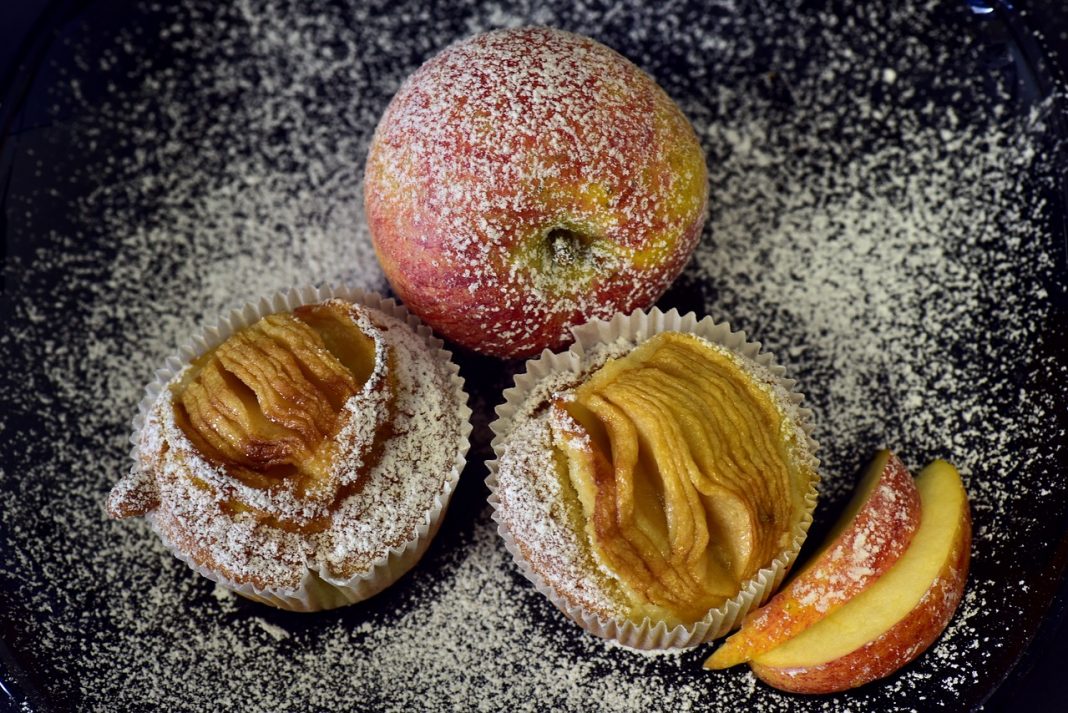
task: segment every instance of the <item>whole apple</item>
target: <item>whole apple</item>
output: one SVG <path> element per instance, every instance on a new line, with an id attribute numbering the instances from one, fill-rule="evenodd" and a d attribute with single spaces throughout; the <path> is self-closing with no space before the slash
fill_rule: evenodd
<path id="1" fill-rule="evenodd" d="M 547 28 L 525 28 L 484 33 L 451 46 L 422 65 L 398 90 L 375 131 L 365 170 L 365 209 L 375 249 L 390 284 L 408 307 L 445 338 L 478 352 L 509 358 L 525 357 L 569 342 L 569 328 L 593 318 L 650 306 L 682 270 L 699 238 L 707 209 L 707 172 L 701 147 L 688 120 L 655 81 L 618 53 L 586 37 Z"/>

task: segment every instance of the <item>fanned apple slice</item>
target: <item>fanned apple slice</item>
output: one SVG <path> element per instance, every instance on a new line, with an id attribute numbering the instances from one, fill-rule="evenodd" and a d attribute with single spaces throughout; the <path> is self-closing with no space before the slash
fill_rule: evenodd
<path id="1" fill-rule="evenodd" d="M 789 461 L 785 443 L 773 443 L 773 434 L 778 432 L 779 417 L 769 395 L 751 385 L 730 380 L 731 364 L 717 360 L 687 360 L 683 351 L 665 348 L 659 356 L 658 367 L 683 384 L 687 384 L 706 402 L 706 412 L 714 415 L 723 428 L 725 452 L 737 467 L 718 471 L 725 476 L 734 475 L 735 485 L 742 489 L 757 487 L 759 491 L 757 518 L 765 525 L 758 529 L 765 535 L 755 542 L 754 558 L 756 562 L 767 562 L 781 546 L 778 534 L 789 528 L 789 520 L 797 504 L 789 493 L 790 474 L 786 465 Z M 745 474 L 761 473 L 762 477 L 757 480 Z"/>
<path id="2" fill-rule="evenodd" d="M 678 445 L 671 415 L 663 413 L 650 395 L 639 386 L 625 384 L 621 381 L 605 391 L 605 397 L 628 415 L 636 430 L 640 447 L 647 452 L 648 460 L 646 475 L 655 478 L 661 492 L 669 540 L 671 544 L 670 556 L 673 562 L 692 561 L 695 551 L 702 552 L 707 544 L 707 533 L 703 511 L 696 492 L 684 474 L 686 455 Z"/>
<path id="3" fill-rule="evenodd" d="M 785 429 L 785 413 L 766 388 L 748 383 L 753 380 L 730 355 L 690 334 L 662 333 L 599 368 L 566 399 L 554 402 L 550 416 L 556 446 L 568 463 L 568 473 L 582 504 L 588 542 L 602 567 L 618 580 L 630 602 L 632 619 L 656 608 L 668 614 L 666 621 L 692 622 L 721 605 L 781 549 L 801 509 L 801 486 L 810 476 L 795 463 L 793 428 Z"/>
<path id="4" fill-rule="evenodd" d="M 212 455 L 222 461 L 248 466 L 275 465 L 292 462 L 295 458 L 306 455 L 307 449 L 299 434 L 267 418 L 259 407 L 254 392 L 222 367 L 217 359 L 209 359 L 178 396 L 180 405 L 179 422 L 201 452 Z"/>
<path id="5" fill-rule="evenodd" d="M 824 618 L 871 585 L 896 562 L 909 545 L 920 520 L 920 499 L 913 479 L 899 459 L 889 451 L 883 450 L 873 459 L 851 501 L 828 537 L 822 550 L 765 606 L 749 615 L 738 632 L 729 638 L 704 664 L 705 668 L 720 669 L 743 663 L 777 646 Z"/>
<path id="6" fill-rule="evenodd" d="M 634 515 L 635 503 L 632 495 L 617 493 L 632 478 L 620 475 L 620 469 L 632 468 L 637 460 L 636 442 L 632 453 L 625 453 L 620 449 L 634 440 L 612 436 L 616 429 L 629 427 L 629 422 L 608 403 L 593 397 L 589 414 L 583 414 L 583 408 L 571 403 L 568 408 L 558 401 L 552 408 L 557 411 L 553 421 L 554 432 L 567 454 L 571 481 L 577 492 L 587 519 L 587 531 L 595 556 L 611 569 L 628 575 L 620 580 L 627 590 L 641 593 L 642 598 L 656 602 L 672 601 L 676 597 L 682 597 L 684 601 L 696 598 L 697 592 L 694 585 L 676 572 L 661 554 L 667 549 L 667 543 L 656 538 L 660 525 L 647 521 L 650 515 L 640 512 Z M 584 423 L 596 414 L 600 415 L 612 451 L 613 463 L 609 462 Z M 620 513 L 620 500 L 627 501 L 622 504 L 630 513 Z"/>
<path id="7" fill-rule="evenodd" d="M 604 542 L 617 535 L 623 537 L 639 554 L 650 570 L 682 601 L 696 598 L 698 592 L 694 583 L 683 572 L 679 572 L 670 561 L 671 546 L 665 514 L 659 503 L 660 498 L 652 496 L 651 480 L 644 471 L 641 461 L 638 435 L 633 423 L 623 411 L 607 400 L 597 395 L 589 397 L 588 406 L 602 421 L 608 433 L 612 451 L 615 495 L 615 522 L 611 529 L 606 526 L 598 540 Z"/>
<path id="8" fill-rule="evenodd" d="M 608 390 L 608 394 L 620 408 L 626 408 L 638 432 L 640 445 L 649 455 L 650 464 L 646 469 L 646 477 L 655 477 L 662 484 L 663 502 L 672 548 L 669 558 L 675 569 L 685 574 L 698 585 L 699 598 L 686 603 L 697 611 L 706 610 L 732 593 L 737 584 L 730 571 L 709 546 L 708 515 L 705 504 L 692 482 L 697 467 L 693 462 L 674 415 L 662 406 L 648 384 L 626 383 L 623 379 Z"/>
<path id="9" fill-rule="evenodd" d="M 732 453 L 725 447 L 726 439 L 722 425 L 710 415 L 710 409 L 696 390 L 669 380 L 663 380 L 661 404 L 666 409 L 672 403 L 679 405 L 676 417 L 695 469 L 690 472 L 690 480 L 699 493 L 708 517 L 711 538 L 730 564 L 735 581 L 742 581 L 760 565 L 755 558 L 761 537 L 757 508 L 762 501 L 759 492 L 754 494 L 752 485 L 761 479 L 740 477 L 741 472 Z"/>
<path id="10" fill-rule="evenodd" d="M 611 470 L 612 466 L 598 447 L 594 446 L 587 430 L 579 423 L 559 415 L 565 413 L 558 403 L 552 407 L 560 412 L 554 418 L 554 431 L 557 444 L 566 452 L 570 481 L 575 489 L 587 519 L 587 537 L 601 545 L 592 549 L 592 554 L 602 565 L 639 573 L 633 580 L 639 586 L 659 581 L 648 572 L 641 558 L 622 537 L 614 537 L 616 525 L 615 513 L 611 509 L 614 502 Z M 634 590 L 629 579 L 620 583 L 628 591 Z M 644 588 L 636 591 L 642 596 L 649 596 Z"/>
<path id="11" fill-rule="evenodd" d="M 970 561 L 971 521 L 966 493 L 956 468 L 944 461 L 934 461 L 916 479 L 922 506 L 921 522 L 908 548 L 896 563 L 874 583 L 836 611 L 778 647 L 756 657 L 751 663 L 754 673 L 766 683 L 783 690 L 802 693 L 825 693 L 846 690 L 889 675 L 924 652 L 944 630 L 962 597 Z"/>

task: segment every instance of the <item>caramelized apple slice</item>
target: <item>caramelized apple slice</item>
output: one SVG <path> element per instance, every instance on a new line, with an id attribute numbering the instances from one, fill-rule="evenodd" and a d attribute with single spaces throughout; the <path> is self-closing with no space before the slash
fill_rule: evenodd
<path id="1" fill-rule="evenodd" d="M 728 480 L 720 477 L 716 458 L 708 453 L 708 439 L 701 431 L 705 425 L 713 423 L 702 403 L 688 400 L 684 392 L 666 380 L 660 379 L 653 384 L 643 384 L 645 401 L 635 407 L 646 410 L 652 418 L 646 418 L 651 429 L 662 428 L 666 436 L 652 441 L 660 441 L 663 452 L 659 459 L 665 462 L 672 462 L 685 477 L 680 478 L 679 488 L 684 490 L 700 531 L 700 538 L 693 546 L 696 556 L 691 556 L 690 561 L 706 570 L 711 565 L 717 569 L 725 567 L 733 572 L 732 580 L 740 581 L 750 569 L 754 536 L 759 528 L 755 519 L 753 502 Z M 709 584 L 712 591 L 730 591 L 729 579 L 719 578 Z M 715 531 L 717 547 L 710 547 L 710 531 Z M 623 377 L 614 389 L 624 387 L 628 381 Z"/>
<path id="2" fill-rule="evenodd" d="M 192 380 L 181 393 L 180 403 L 183 408 L 179 415 L 179 423 L 201 452 L 218 460 L 250 467 L 271 467 L 290 462 L 308 452 L 300 435 L 266 418 L 259 406 L 254 393 L 239 379 L 227 371 L 214 359 L 203 366 L 196 379 Z"/>
<path id="3" fill-rule="evenodd" d="M 555 439 L 566 455 L 571 482 L 577 493 L 586 518 L 586 530 L 589 541 L 599 545 L 592 548 L 594 557 L 610 571 L 625 572 L 630 576 L 620 578 L 620 584 L 638 601 L 671 601 L 678 592 L 690 595 L 697 595 L 689 584 L 673 572 L 655 544 L 639 530 L 630 533 L 630 538 L 623 534 L 617 509 L 616 480 L 613 466 L 600 448 L 591 440 L 591 434 L 557 402 L 552 420 Z M 616 468 L 621 463 L 617 457 Z"/>
<path id="4" fill-rule="evenodd" d="M 792 526 L 811 475 L 797 472 L 783 428 L 783 415 L 768 393 L 757 387 L 732 358 L 694 336 L 668 333 L 656 336 L 622 358 L 609 361 L 576 390 L 572 402 L 553 404 L 558 413 L 551 420 L 570 434 L 559 441 L 587 520 L 587 535 L 592 552 L 629 594 L 635 612 L 661 607 L 690 622 L 727 599 L 783 546 L 783 541 Z"/>
<path id="5" fill-rule="evenodd" d="M 791 492 L 787 445 L 780 433 L 781 417 L 768 394 L 749 383 L 730 378 L 731 373 L 738 368 L 721 355 L 719 360 L 688 361 L 679 348 L 663 350 L 659 360 L 664 371 L 684 383 L 703 398 L 706 412 L 716 414 L 728 460 L 734 467 L 715 469 L 715 474 L 734 483 L 734 487 L 751 490 L 759 510 L 757 519 L 769 525 L 762 530 L 768 535 L 783 529 L 800 504 L 798 497 Z M 758 544 L 757 557 L 764 562 L 780 548 L 776 537 L 763 537 Z M 751 473 L 760 473 L 763 477 L 753 478 Z"/>
<path id="6" fill-rule="evenodd" d="M 627 388 L 626 384 L 618 383 L 610 390 L 613 400 L 630 414 L 637 430 L 640 448 L 649 454 L 644 477 L 656 480 L 661 486 L 663 507 L 671 549 L 669 559 L 675 568 L 687 572 L 690 579 L 698 585 L 701 596 L 692 605 L 707 610 L 710 606 L 706 600 L 721 599 L 733 593 L 735 581 L 721 550 L 709 547 L 709 519 L 719 531 L 723 529 L 718 504 L 715 512 L 709 512 L 706 502 L 693 484 L 698 469 L 690 455 L 677 423 L 668 410 L 662 408 L 654 398 Z M 726 509 L 735 503 L 730 493 L 721 492 Z"/>
<path id="7" fill-rule="evenodd" d="M 191 371 L 175 389 L 179 425 L 204 456 L 227 467 L 246 482 L 259 486 L 270 486 L 272 472 L 286 473 L 285 466 L 321 480 L 331 455 L 322 451 L 337 431 L 341 410 L 364 384 L 376 359 L 374 341 L 362 333 L 341 303 L 329 302 L 300 308 L 296 313 L 272 314 L 230 336 L 226 341 L 194 362 Z"/>

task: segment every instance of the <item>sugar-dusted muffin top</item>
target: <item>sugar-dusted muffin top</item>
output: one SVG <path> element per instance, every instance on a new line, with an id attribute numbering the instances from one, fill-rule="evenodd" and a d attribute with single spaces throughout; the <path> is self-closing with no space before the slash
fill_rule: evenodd
<path id="1" fill-rule="evenodd" d="M 749 580 L 794 544 L 816 476 L 816 462 L 796 404 L 781 381 L 758 363 L 694 335 L 666 331 L 636 346 L 622 341 L 587 353 L 579 372 L 554 372 L 532 387 L 498 450 L 497 516 L 531 571 L 571 606 L 603 618 L 689 626 L 737 595 Z"/>
<path id="2" fill-rule="evenodd" d="M 240 330 L 178 372 L 149 407 L 135 447 L 137 463 L 112 491 L 107 506 L 112 517 L 147 516 L 170 545 L 192 562 L 236 584 L 287 590 L 297 589 L 310 571 L 336 584 L 367 572 L 392 549 L 408 542 L 425 522 L 455 463 L 462 426 L 461 407 L 442 358 L 407 324 L 378 310 L 334 299 L 272 315 Z"/>

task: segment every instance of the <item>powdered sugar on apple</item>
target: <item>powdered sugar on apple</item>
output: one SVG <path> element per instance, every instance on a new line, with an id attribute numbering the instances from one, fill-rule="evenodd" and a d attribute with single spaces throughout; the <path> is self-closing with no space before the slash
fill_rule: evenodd
<path id="1" fill-rule="evenodd" d="M 1022 589 L 1038 585 L 1032 572 L 1004 581 L 986 577 L 992 567 L 1012 571 L 1022 540 L 1043 531 L 1027 502 L 1064 498 L 1067 485 L 1053 470 L 1058 400 L 1034 383 L 1064 384 L 1064 369 L 1042 350 L 1053 268 L 1033 175 L 1052 154 L 1044 141 L 1053 104 L 1019 107 L 1012 82 L 979 60 L 971 19 L 901 3 L 853 3 L 849 23 L 795 0 L 774 4 L 617 2 L 607 11 L 582 3 L 548 3 L 511 11 L 491 1 L 446 17 L 439 6 L 397 5 L 390 14 L 334 3 L 303 10 L 281 0 L 239 0 L 233 3 L 167 5 L 158 31 L 146 34 L 119 28 L 106 51 L 82 55 L 91 72 L 130 66 L 136 88 L 83 97 L 77 67 L 55 98 L 84 107 L 64 129 L 79 150 L 114 142 L 114 155 L 74 166 L 29 158 L 36 180 L 62 186 L 79 176 L 98 189 L 64 205 L 80 229 L 41 237 L 30 262 L 10 253 L 13 312 L 0 349 L 20 388 L 5 392 L 4 441 L 20 453 L 0 477 L 13 497 L 0 511 L 4 554 L 0 598 L 13 621 L 12 649 L 28 653 L 49 693 L 76 708 L 443 709 L 684 710 L 711 706 L 751 710 L 955 708 L 977 688 L 997 679 L 1018 639 Z M 713 211 L 701 247 L 664 305 L 703 311 L 745 328 L 783 362 L 815 410 L 826 503 L 842 499 L 854 486 L 850 476 L 878 445 L 892 445 L 914 469 L 933 456 L 949 456 L 961 465 L 974 499 L 976 563 L 961 608 L 937 645 L 890 683 L 828 699 L 799 699 L 770 691 L 741 668 L 712 675 L 699 669 L 707 650 L 649 659 L 581 634 L 518 574 L 485 511 L 467 519 L 483 496 L 477 464 L 468 470 L 437 542 L 415 570 L 382 596 L 337 614 L 300 618 L 211 593 L 212 586 L 176 560 L 138 523 L 105 523 L 99 502 L 127 463 L 128 421 L 153 370 L 203 322 L 255 295 L 310 282 L 352 281 L 368 289 L 385 288 L 361 217 L 360 176 L 370 134 L 394 91 L 420 63 L 466 33 L 530 21 L 556 25 L 603 40 L 652 73 L 693 120 L 710 161 Z M 484 377 L 485 363 L 466 361 L 468 382 L 483 376 L 477 418 L 486 423 L 506 378 Z M 7 224 L 16 237 L 34 217 L 12 209 Z M 159 46 L 180 47 L 171 66 L 159 64 Z M 47 414 L 24 426 L 13 414 Z M 279 641 L 259 621 L 288 631 Z"/>
<path id="2" fill-rule="evenodd" d="M 896 457 L 892 457 L 890 468 L 894 469 L 893 473 L 880 477 L 879 483 L 860 512 L 824 555 L 825 564 L 812 571 L 807 581 L 798 577 L 791 585 L 792 595 L 804 606 L 811 606 L 822 614 L 839 607 L 865 588 L 875 576 L 883 571 L 903 553 L 918 523 L 919 513 L 899 501 L 900 481 L 912 477 Z M 905 497 L 916 498 L 918 507 L 918 496 L 914 491 Z"/>
<path id="3" fill-rule="evenodd" d="M 587 38 L 543 27 L 491 33 L 454 45 L 431 59 L 403 83 L 378 125 L 369 154 L 365 180 L 367 218 L 390 282 L 411 308 L 447 337 L 483 353 L 514 357 L 561 344 L 571 325 L 646 305 L 661 294 L 689 257 L 703 224 L 706 189 L 704 168 L 692 128 L 655 83 L 615 52 Z"/>

